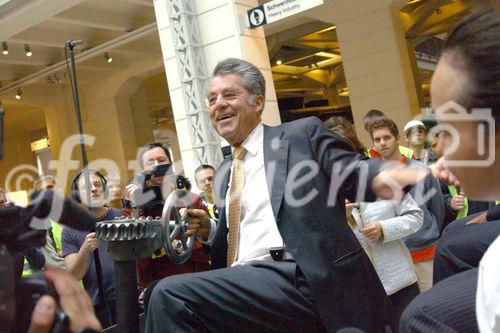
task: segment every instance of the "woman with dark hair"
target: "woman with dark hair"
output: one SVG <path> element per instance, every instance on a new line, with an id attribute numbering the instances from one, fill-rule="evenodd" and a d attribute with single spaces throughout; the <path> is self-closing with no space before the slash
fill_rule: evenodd
<path id="1" fill-rule="evenodd" d="M 357 151 L 361 154 L 366 155 L 366 149 L 364 145 L 360 142 L 357 136 L 353 123 L 341 116 L 332 116 L 325 122 L 325 126 L 331 131 L 333 131 L 337 133 L 341 136 Z"/>
<path id="2" fill-rule="evenodd" d="M 477 200 L 498 200 L 500 196 L 500 158 L 493 158 L 500 155 L 500 17 L 491 10 L 473 14 L 457 25 L 449 35 L 444 45 L 443 51 L 432 80 L 431 90 L 432 106 L 443 129 L 454 129 L 445 133 L 445 146 L 457 144 L 455 150 L 447 149 L 434 170 L 434 174 L 442 179 L 460 184 L 470 197 Z M 441 281 L 428 291 L 415 299 L 406 310 L 401 319 L 400 331 L 409 332 L 449 331 L 472 332 L 500 332 L 500 240 L 494 230 L 499 222 L 490 221 L 485 224 L 473 226 L 463 232 L 463 246 L 472 247 L 470 237 L 478 232 L 473 227 L 481 227 L 482 238 L 493 236 L 494 241 L 482 257 L 479 269 L 475 268 L 459 273 Z M 478 142 L 482 142 L 490 149 L 485 152 L 478 148 Z"/>

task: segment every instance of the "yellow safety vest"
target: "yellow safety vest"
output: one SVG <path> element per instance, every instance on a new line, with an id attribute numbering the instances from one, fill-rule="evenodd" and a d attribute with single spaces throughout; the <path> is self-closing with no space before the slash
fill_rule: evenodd
<path id="1" fill-rule="evenodd" d="M 50 219 L 52 230 L 53 239 L 54 241 L 56 250 L 59 255 L 62 251 L 62 232 L 63 228 L 58 222 L 51 220 Z"/>
<path id="2" fill-rule="evenodd" d="M 413 150 L 407 147 L 400 145 L 399 144 L 399 149 L 400 153 L 406 157 L 406 158 L 411 159 L 413 158 L 413 154 L 414 154 Z"/>
<path id="3" fill-rule="evenodd" d="M 465 217 L 468 216 L 468 199 L 465 195 L 464 198 L 464 208 L 458 212 L 456 219 L 460 219 Z M 455 196 L 459 194 L 456 187 L 453 185 L 448 185 L 448 188 L 450 195 Z"/>
<path id="4" fill-rule="evenodd" d="M 34 270 L 26 258 L 25 256 L 24 258 L 24 262 L 23 267 L 22 278 L 26 278 L 32 275 L 36 270 Z"/>
<path id="5" fill-rule="evenodd" d="M 407 147 L 399 145 L 399 149 L 400 153 L 408 159 L 412 159 L 413 157 L 413 150 Z M 366 149 L 365 152 L 364 152 L 367 157 L 371 157 L 370 154 L 369 149 Z"/>

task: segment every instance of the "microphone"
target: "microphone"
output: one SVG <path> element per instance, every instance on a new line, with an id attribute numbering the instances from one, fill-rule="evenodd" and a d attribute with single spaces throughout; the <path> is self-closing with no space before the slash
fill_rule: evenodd
<path id="1" fill-rule="evenodd" d="M 39 230 L 48 228 L 44 225 L 44 221 L 48 218 L 75 229 L 85 231 L 92 231 L 95 227 L 97 221 L 95 216 L 91 212 L 84 208 L 74 201 L 68 198 L 62 197 L 50 190 L 40 192 L 36 199 L 25 208 L 17 206 L 4 207 L 0 207 L 0 244 L 6 243 L 31 230 Z"/>
<path id="2" fill-rule="evenodd" d="M 97 219 L 90 211 L 84 208 L 75 201 L 65 197 L 60 196 L 50 189 L 46 191 L 42 191 L 39 197 L 26 208 L 31 211 L 33 217 L 41 219 L 51 218 L 60 223 L 71 228 L 83 231 L 90 231 L 94 230 Z"/>
<path id="3" fill-rule="evenodd" d="M 0 162 L 3 158 L 3 135 L 4 131 L 3 126 L 3 122 L 4 114 L 5 112 L 2 104 L 0 102 Z"/>
<path id="4" fill-rule="evenodd" d="M 66 42 L 66 46 L 72 49 L 73 48 L 78 45 L 84 44 L 82 40 L 70 40 Z"/>

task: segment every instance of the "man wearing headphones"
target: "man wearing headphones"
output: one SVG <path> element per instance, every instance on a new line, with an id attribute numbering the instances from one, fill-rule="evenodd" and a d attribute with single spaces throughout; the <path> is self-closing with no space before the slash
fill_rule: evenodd
<path id="1" fill-rule="evenodd" d="M 62 253 L 68 271 L 74 275 L 77 280 L 82 279 L 84 287 L 91 297 L 96 315 L 104 328 L 116 324 L 114 270 L 114 264 L 108 253 L 108 242 L 97 238 L 95 232 L 84 232 L 65 227 L 62 234 Z M 94 170 L 82 170 L 74 176 L 71 187 L 72 198 L 91 211 L 99 221 L 111 220 L 122 215 L 122 210 L 105 206 L 107 192 L 105 176 Z M 90 180 L 88 185 L 86 179 Z M 88 171 L 88 179 L 86 174 Z"/>

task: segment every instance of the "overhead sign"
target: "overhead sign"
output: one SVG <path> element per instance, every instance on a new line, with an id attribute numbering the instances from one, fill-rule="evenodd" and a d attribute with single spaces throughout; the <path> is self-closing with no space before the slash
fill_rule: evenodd
<path id="1" fill-rule="evenodd" d="M 33 142 L 31 142 L 31 149 L 33 152 L 47 148 L 50 146 L 48 138 L 44 138 Z"/>
<path id="2" fill-rule="evenodd" d="M 323 4 L 325 0 L 273 0 L 257 7 L 251 9 L 247 11 L 248 28 L 253 29 L 266 24 L 274 22 L 293 15 Z"/>

